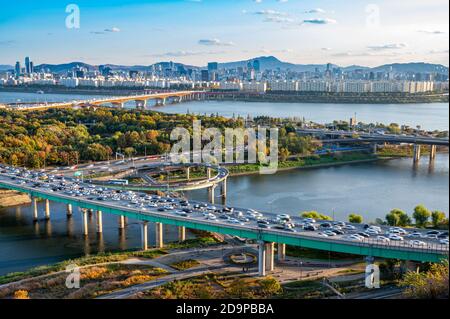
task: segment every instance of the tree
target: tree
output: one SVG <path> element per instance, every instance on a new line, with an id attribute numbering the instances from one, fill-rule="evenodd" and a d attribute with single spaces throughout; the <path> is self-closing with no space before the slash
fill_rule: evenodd
<path id="1" fill-rule="evenodd" d="M 363 221 L 363 217 L 360 215 L 354 214 L 350 214 L 349 217 L 349 221 L 350 223 L 354 223 L 361 224 Z"/>
<path id="2" fill-rule="evenodd" d="M 288 158 L 290 154 L 289 150 L 285 148 L 280 148 L 279 155 L 279 156 L 281 162 L 285 162 Z"/>
<path id="3" fill-rule="evenodd" d="M 425 227 L 428 221 L 431 216 L 431 213 L 425 206 L 421 205 L 417 205 L 414 210 L 413 217 L 415 220 L 417 228 L 418 227 Z"/>
<path id="4" fill-rule="evenodd" d="M 448 260 L 440 264 L 433 264 L 428 272 L 423 273 L 409 272 L 405 275 L 404 279 L 400 282 L 400 286 L 406 287 L 404 293 L 406 297 L 418 299 L 436 299 L 440 298 L 444 299 L 448 299 L 449 295 L 449 265 Z"/>
<path id="5" fill-rule="evenodd" d="M 433 211 L 431 214 L 431 218 L 433 226 L 436 228 L 443 224 L 445 222 L 446 218 L 446 216 L 444 212 L 440 211 Z"/>
<path id="6" fill-rule="evenodd" d="M 332 219 L 332 217 L 325 215 L 319 213 L 315 211 L 311 211 L 309 212 L 305 212 L 301 213 L 301 216 L 304 218 L 310 218 L 322 220 L 326 220 L 331 221 Z"/>
<path id="7" fill-rule="evenodd" d="M 269 297 L 277 294 L 281 292 L 282 288 L 279 282 L 275 279 L 271 277 L 267 277 L 267 278 L 261 280 L 259 284 L 260 284 L 260 287 L 262 294 Z"/>
<path id="8" fill-rule="evenodd" d="M 386 220 L 388 225 L 393 226 L 403 226 L 401 227 L 407 226 L 411 224 L 411 220 L 409 216 L 403 211 L 399 209 L 395 209 L 390 212 L 390 213 L 386 215 Z"/>

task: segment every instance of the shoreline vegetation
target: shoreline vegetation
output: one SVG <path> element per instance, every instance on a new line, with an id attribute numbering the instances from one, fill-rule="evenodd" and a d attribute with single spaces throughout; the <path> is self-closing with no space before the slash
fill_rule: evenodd
<path id="1" fill-rule="evenodd" d="M 242 92 L 221 92 L 225 95 L 216 94 L 213 96 L 208 96 L 206 100 L 253 102 L 290 103 L 319 103 L 362 104 L 406 104 L 429 103 L 445 103 L 449 102 L 449 97 L 448 92 L 440 93 L 435 92 L 423 94 L 389 93 L 367 93 L 363 94 L 347 93 L 311 92 L 271 92 L 269 91 L 265 94 L 253 94 Z M 0 87 L 0 92 L 11 92 L 34 93 L 41 90 L 48 94 L 62 94 L 115 95 L 130 95 L 146 91 L 142 89 L 99 89 L 85 88 L 81 87 L 76 89 L 54 86 L 46 86 L 34 85 L 32 86 L 6 87 Z"/>

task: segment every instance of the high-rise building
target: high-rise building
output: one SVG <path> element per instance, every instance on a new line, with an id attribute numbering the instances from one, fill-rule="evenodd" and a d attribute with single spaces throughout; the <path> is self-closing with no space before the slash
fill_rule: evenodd
<path id="1" fill-rule="evenodd" d="M 34 64 L 31 60 L 30 62 L 30 74 L 33 74 L 34 72 Z"/>
<path id="2" fill-rule="evenodd" d="M 218 70 L 218 63 L 216 62 L 212 62 L 208 63 L 208 70 L 209 72 L 213 72 Z"/>
<path id="3" fill-rule="evenodd" d="M 258 60 L 254 60 L 253 63 L 253 68 L 255 71 L 255 72 L 259 73 L 261 70 L 260 61 Z"/>
<path id="4" fill-rule="evenodd" d="M 207 70 L 202 70 L 201 73 L 201 81 L 206 82 L 210 81 L 209 80 L 209 71 Z"/>
<path id="5" fill-rule="evenodd" d="M 19 76 L 21 73 L 21 65 L 19 61 L 17 61 L 15 67 L 15 72 L 16 76 Z"/>
<path id="6" fill-rule="evenodd" d="M 26 74 L 30 74 L 31 73 L 30 70 L 30 59 L 31 58 L 27 57 L 25 59 L 25 72 Z"/>

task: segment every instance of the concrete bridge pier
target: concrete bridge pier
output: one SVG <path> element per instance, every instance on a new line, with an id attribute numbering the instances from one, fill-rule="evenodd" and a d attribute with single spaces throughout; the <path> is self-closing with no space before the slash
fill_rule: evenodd
<path id="1" fill-rule="evenodd" d="M 32 199 L 32 208 L 33 218 L 33 222 L 37 222 L 38 220 L 38 209 L 37 198 L 33 196 Z"/>
<path id="2" fill-rule="evenodd" d="M 160 249 L 164 247 L 163 236 L 163 224 L 161 223 L 156 223 L 155 225 L 156 243 L 156 248 L 158 248 Z"/>
<path id="3" fill-rule="evenodd" d="M 223 179 L 225 180 L 221 183 L 222 201 L 222 204 L 225 205 L 226 205 L 227 193 L 227 179 Z"/>
<path id="4" fill-rule="evenodd" d="M 102 215 L 102 211 L 97 211 L 97 233 L 102 234 L 103 232 L 103 226 Z"/>
<path id="5" fill-rule="evenodd" d="M 166 100 L 167 102 L 166 98 L 160 98 L 156 99 L 156 104 L 154 105 L 159 106 L 165 106 L 166 104 Z"/>
<path id="6" fill-rule="evenodd" d="M 420 160 L 421 154 L 421 145 L 415 144 L 414 147 L 413 160 L 414 164 L 418 164 Z"/>
<path id="7" fill-rule="evenodd" d="M 50 202 L 47 198 L 45 201 L 45 219 L 48 220 L 50 219 Z"/>
<path id="8" fill-rule="evenodd" d="M 136 105 L 136 109 L 145 110 L 145 109 L 147 105 L 147 100 L 137 100 L 135 101 Z"/>
<path id="9" fill-rule="evenodd" d="M 190 180 L 190 167 L 187 167 L 186 170 L 186 178 L 189 182 Z"/>
<path id="10" fill-rule="evenodd" d="M 265 257 L 266 271 L 272 272 L 273 270 L 274 272 L 274 249 L 275 245 L 272 241 L 272 243 L 267 243 L 265 244 L 266 248 L 266 253 Z"/>
<path id="11" fill-rule="evenodd" d="M 215 191 L 216 185 L 214 185 L 210 187 L 209 186 L 208 191 L 209 201 L 211 204 L 215 204 Z"/>
<path id="12" fill-rule="evenodd" d="M 143 222 L 141 225 L 141 240 L 142 246 L 141 246 L 144 251 L 148 250 L 148 222 Z"/>
<path id="13" fill-rule="evenodd" d="M 119 108 L 123 109 L 125 104 L 124 102 L 112 102 L 113 107 Z"/>
<path id="14" fill-rule="evenodd" d="M 186 228 L 182 226 L 178 227 L 178 238 L 179 242 L 184 242 L 186 239 Z"/>
<path id="15" fill-rule="evenodd" d="M 208 180 L 210 180 L 212 176 L 212 169 L 211 168 L 207 168 L 207 176 Z"/>
<path id="16" fill-rule="evenodd" d="M 378 147 L 377 143 L 373 143 L 375 144 L 372 144 L 372 150 L 373 154 L 377 154 L 378 148 Z"/>
<path id="17" fill-rule="evenodd" d="M 260 277 L 265 277 L 266 275 L 266 246 L 264 241 L 259 241 L 258 244 L 258 273 Z"/>
<path id="18" fill-rule="evenodd" d="M 82 209 L 82 222 L 83 234 L 84 236 L 88 236 L 89 229 L 88 228 L 88 213 L 87 209 Z"/>
<path id="19" fill-rule="evenodd" d="M 120 217 L 119 215 L 119 229 L 123 230 L 125 227 L 125 216 L 121 215 Z"/>
<path id="20" fill-rule="evenodd" d="M 73 213 L 73 208 L 71 204 L 67 204 L 67 217 L 70 218 L 72 217 Z"/>
<path id="21" fill-rule="evenodd" d="M 278 243 L 277 251 L 278 257 L 278 262 L 285 261 L 286 257 L 286 244 L 280 243 Z"/>
<path id="22" fill-rule="evenodd" d="M 436 157 L 437 151 L 437 146 L 435 145 L 431 145 L 430 148 L 430 163 L 433 163 Z"/>

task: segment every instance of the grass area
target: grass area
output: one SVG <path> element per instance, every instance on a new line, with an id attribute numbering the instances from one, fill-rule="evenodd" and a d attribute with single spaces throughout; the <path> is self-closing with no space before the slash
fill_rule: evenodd
<path id="1" fill-rule="evenodd" d="M 187 270 L 195 267 L 201 264 L 196 260 L 190 259 L 188 260 L 181 261 L 179 262 L 175 262 L 169 266 L 180 271 Z"/>
<path id="2" fill-rule="evenodd" d="M 310 249 L 287 245 L 286 248 L 286 255 L 299 258 L 304 258 L 320 260 L 326 261 L 333 260 L 333 261 L 338 260 L 350 260 L 361 259 L 361 257 L 357 255 L 354 255 L 334 252 L 330 252 L 319 250 Z"/>
<path id="3" fill-rule="evenodd" d="M 140 251 L 133 251 L 112 253 L 100 254 L 93 256 L 82 257 L 80 258 L 68 260 L 52 265 L 47 265 L 34 268 L 27 271 L 11 273 L 0 277 L 0 285 L 25 279 L 48 274 L 65 270 L 68 265 L 76 264 L 80 267 L 99 264 L 123 261 L 131 257 L 135 257 L 152 259 L 167 254 L 166 250 L 161 250 Z"/>
<path id="4" fill-rule="evenodd" d="M 166 271 L 162 269 L 149 266 L 137 265 L 112 264 L 103 266 L 96 266 L 80 269 L 80 289 L 69 289 L 66 285 L 67 273 L 55 274 L 44 279 L 40 279 L 32 280 L 22 284 L 0 290 L 0 298 L 22 298 L 26 296 L 31 299 L 88 299 L 92 298 L 134 285 L 157 279 L 166 275 Z"/>
<path id="5" fill-rule="evenodd" d="M 317 156 L 313 156 L 302 158 L 295 160 L 290 160 L 278 163 L 278 169 L 301 168 L 313 167 L 317 166 L 326 165 L 331 165 L 355 162 L 356 161 L 376 159 L 378 157 L 372 154 L 362 153 L 341 153 L 343 154 L 327 155 Z M 261 165 L 255 164 L 241 164 L 227 167 L 231 175 L 235 174 L 252 173 L 259 171 Z"/>
<path id="6" fill-rule="evenodd" d="M 56 272 L 65 270 L 68 265 L 76 264 L 80 267 L 90 265 L 94 265 L 113 262 L 119 262 L 134 257 L 152 259 L 168 254 L 167 250 L 174 249 L 202 248 L 222 244 L 219 240 L 207 232 L 195 231 L 197 238 L 190 239 L 180 243 L 170 243 L 163 249 L 156 249 L 145 251 L 131 251 L 107 253 L 90 256 L 82 257 L 75 259 L 68 260 L 52 265 L 47 265 L 34 268 L 27 271 L 11 273 L 0 277 L 0 285 L 38 276 L 49 274 Z"/>
<path id="7" fill-rule="evenodd" d="M 322 285 L 321 280 L 305 280 L 301 281 L 296 281 L 288 283 L 283 285 L 283 293 L 279 297 L 283 299 L 311 299 L 322 298 L 327 297 L 331 295 L 327 288 Z"/>
<path id="8" fill-rule="evenodd" d="M 197 248 L 201 248 L 218 245 L 219 245 L 223 244 L 215 238 L 213 237 L 203 237 L 201 238 L 189 239 L 185 241 L 178 243 L 171 243 L 166 245 L 166 249 L 180 249 Z"/>
<path id="9" fill-rule="evenodd" d="M 236 298 L 255 299 L 272 298 L 282 293 L 282 288 L 278 281 L 271 277 L 263 278 L 256 278 L 245 275 L 244 277 L 241 273 L 227 273 L 225 274 L 214 274 L 201 276 L 186 280 L 172 282 L 152 290 L 146 292 L 138 296 L 138 298 L 147 299 L 238 299 Z"/>

